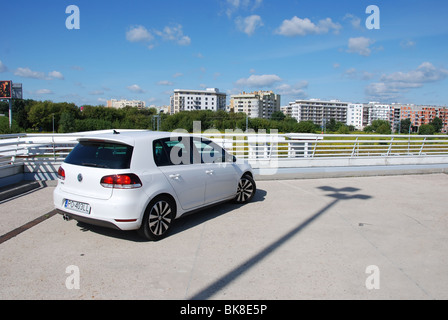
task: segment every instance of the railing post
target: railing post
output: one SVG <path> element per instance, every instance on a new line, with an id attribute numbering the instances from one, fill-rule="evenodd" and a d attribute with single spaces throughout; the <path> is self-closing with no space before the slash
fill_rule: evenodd
<path id="1" fill-rule="evenodd" d="M 392 138 L 389 145 L 388 151 L 386 155 L 386 156 L 390 156 L 391 150 L 392 150 L 392 146 L 394 139 L 394 137 L 392 137 Z"/>
<path id="2" fill-rule="evenodd" d="M 55 148 L 54 135 L 52 135 L 53 152 L 53 162 L 56 162 L 56 155 Z"/>
<path id="3" fill-rule="evenodd" d="M 354 157 L 355 155 L 356 147 L 358 143 L 359 136 L 357 136 L 354 144 L 352 152 L 351 157 Z"/>
<path id="4" fill-rule="evenodd" d="M 18 135 L 17 140 L 16 148 L 15 151 L 14 155 L 13 155 L 11 160 L 11 164 L 15 164 L 15 161 L 17 156 L 20 140 L 20 135 Z"/>
<path id="5" fill-rule="evenodd" d="M 313 150 L 313 152 L 311 158 L 314 158 L 317 147 L 318 142 L 319 140 L 317 136 L 316 137 L 315 144 Z"/>
<path id="6" fill-rule="evenodd" d="M 423 142 L 422 143 L 419 153 L 419 156 L 421 156 L 423 150 L 427 137 L 425 137 Z"/>

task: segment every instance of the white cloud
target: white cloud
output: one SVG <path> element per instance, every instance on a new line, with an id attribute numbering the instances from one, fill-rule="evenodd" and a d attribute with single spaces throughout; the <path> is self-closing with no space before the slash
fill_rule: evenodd
<path id="1" fill-rule="evenodd" d="M 328 18 L 321 20 L 316 24 L 312 22 L 309 18 L 302 19 L 296 16 L 295 15 L 292 19 L 288 20 L 284 20 L 281 26 L 276 29 L 274 33 L 285 36 L 304 36 L 310 34 L 324 34 L 332 31 L 335 33 L 339 33 L 340 29 L 342 28 L 340 24 L 333 22 L 331 18 Z"/>
<path id="2" fill-rule="evenodd" d="M 375 42 L 374 41 L 368 38 L 362 37 L 358 37 L 356 38 L 350 38 L 348 44 L 348 48 L 347 52 L 352 53 L 357 53 L 364 56 L 369 56 L 371 53 L 371 49 L 368 47 Z"/>
<path id="3" fill-rule="evenodd" d="M 306 98 L 308 95 L 304 89 L 308 88 L 309 83 L 306 81 L 301 81 L 301 82 L 294 84 L 296 85 L 282 84 L 276 87 L 276 90 L 279 94 L 284 95 L 291 95 L 298 99 L 301 98 Z"/>
<path id="4" fill-rule="evenodd" d="M 400 44 L 401 47 L 405 49 L 407 49 L 412 48 L 416 46 L 416 42 L 411 40 L 403 40 Z"/>
<path id="5" fill-rule="evenodd" d="M 38 79 L 45 80 L 51 80 L 55 79 L 64 80 L 64 77 L 62 73 L 58 71 L 53 71 L 48 73 L 48 75 L 47 76 L 44 72 L 34 71 L 33 71 L 29 68 L 23 68 L 19 67 L 14 71 L 14 75 L 26 78 Z"/>
<path id="6" fill-rule="evenodd" d="M 143 93 L 145 92 L 142 88 L 141 89 L 139 85 L 135 84 L 134 85 L 128 86 L 127 89 L 135 93 Z"/>
<path id="7" fill-rule="evenodd" d="M 171 77 L 176 78 L 184 76 L 182 75 L 184 74 L 179 72 L 177 73 L 176 73 Z"/>
<path id="8" fill-rule="evenodd" d="M 396 72 L 389 75 L 383 75 L 380 80 L 384 82 L 399 84 L 404 87 L 409 86 L 414 87 L 414 85 L 423 86 L 424 83 L 434 82 L 439 81 L 445 79 L 448 75 L 448 70 L 444 69 L 437 69 L 434 65 L 429 62 L 423 62 L 416 70 L 412 70 L 408 72 Z"/>
<path id="9" fill-rule="evenodd" d="M 100 90 L 93 90 L 95 91 L 90 91 L 89 94 L 92 95 L 103 95 L 104 93 L 104 91 Z"/>
<path id="10" fill-rule="evenodd" d="M 350 23 L 354 29 L 362 29 L 361 24 L 361 19 L 353 14 L 348 13 L 344 16 L 343 20 L 349 20 Z"/>
<path id="11" fill-rule="evenodd" d="M 182 25 L 178 24 L 177 25 L 171 26 L 172 27 L 167 26 L 161 31 L 155 30 L 154 32 L 159 36 L 163 38 L 164 40 L 173 41 L 180 45 L 185 46 L 190 45 L 191 41 L 190 37 L 184 35 L 183 33 L 183 29 Z"/>
<path id="12" fill-rule="evenodd" d="M 48 76 L 49 79 L 55 79 L 64 80 L 64 77 L 62 73 L 58 71 L 53 71 L 49 73 Z"/>
<path id="13" fill-rule="evenodd" d="M 39 95 L 48 94 L 53 94 L 53 91 L 49 89 L 39 89 L 41 90 L 37 90 L 35 93 Z"/>
<path id="14" fill-rule="evenodd" d="M 373 78 L 374 76 L 375 75 L 367 71 L 359 71 L 355 68 L 348 68 L 343 74 L 343 76 L 349 78 L 349 79 L 360 80 L 369 80 Z"/>
<path id="15" fill-rule="evenodd" d="M 3 64 L 1 60 L 0 61 L 0 73 L 6 72 L 7 71 L 7 67 Z"/>
<path id="16" fill-rule="evenodd" d="M 126 32 L 126 37 L 127 41 L 132 42 L 138 42 L 146 44 L 149 49 L 153 49 L 156 45 L 151 42 L 156 39 L 156 36 L 160 37 L 164 40 L 173 41 L 182 46 L 186 46 L 191 44 L 191 37 L 184 35 L 182 25 L 178 24 L 173 26 L 166 26 L 162 31 L 153 29 L 155 30 L 148 31 L 144 26 L 140 25 L 132 27 Z"/>
<path id="17" fill-rule="evenodd" d="M 226 0 L 225 3 L 226 8 L 225 11 L 226 15 L 230 18 L 236 12 L 240 10 L 250 11 L 254 11 L 255 10 L 261 6 L 263 2 L 263 0 Z"/>
<path id="18" fill-rule="evenodd" d="M 414 70 L 406 72 L 397 72 L 381 75 L 380 82 L 372 83 L 366 87 L 366 94 L 370 97 L 388 99 L 396 99 L 403 93 L 407 92 L 412 89 L 424 87 L 423 86 L 428 83 L 432 83 L 442 81 L 448 77 L 448 69 L 438 68 L 429 62 L 424 62 Z"/>
<path id="19" fill-rule="evenodd" d="M 240 17 L 236 18 L 235 22 L 238 29 L 243 32 L 250 36 L 254 33 L 256 29 L 264 25 L 263 24 L 261 17 L 257 15 L 252 15 L 245 18 Z"/>
<path id="20" fill-rule="evenodd" d="M 282 79 L 277 75 L 273 74 L 271 75 L 252 75 L 248 78 L 243 78 L 236 81 L 236 85 L 242 87 L 246 86 L 247 87 L 265 87 L 273 85 L 274 83 L 282 81 Z"/>
<path id="21" fill-rule="evenodd" d="M 45 73 L 43 72 L 32 71 L 31 69 L 27 68 L 18 68 L 14 73 L 14 75 L 26 78 L 41 79 L 45 79 Z"/>
<path id="22" fill-rule="evenodd" d="M 156 84 L 163 86 L 172 86 L 173 84 L 173 82 L 167 80 L 164 80 L 160 81 Z"/>
<path id="23" fill-rule="evenodd" d="M 126 39 L 130 42 L 149 42 L 153 40 L 154 36 L 143 26 L 139 25 L 139 26 L 132 27 L 129 31 L 126 32 Z"/>

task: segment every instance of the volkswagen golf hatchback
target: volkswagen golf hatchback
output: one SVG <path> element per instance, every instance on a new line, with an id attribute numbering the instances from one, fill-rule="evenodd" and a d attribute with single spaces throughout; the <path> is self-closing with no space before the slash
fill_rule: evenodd
<path id="1" fill-rule="evenodd" d="M 252 199 L 256 191 L 256 185 L 250 165 L 237 159 L 212 141 L 191 135 L 162 132 L 140 131 L 114 132 L 83 137 L 67 157 L 58 170 L 58 184 L 54 191 L 54 204 L 58 212 L 62 214 L 66 220 L 73 219 L 83 222 L 123 230 L 138 230 L 141 235 L 150 240 L 158 240 L 166 236 L 174 220 L 188 212 L 226 201 L 233 200 L 238 203 L 246 203 Z"/>

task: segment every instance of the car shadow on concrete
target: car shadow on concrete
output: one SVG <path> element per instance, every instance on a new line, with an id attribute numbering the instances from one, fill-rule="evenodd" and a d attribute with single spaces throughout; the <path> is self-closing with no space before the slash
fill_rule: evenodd
<path id="1" fill-rule="evenodd" d="M 205 209 L 192 213 L 188 213 L 176 220 L 174 224 L 168 237 L 173 236 L 176 234 L 197 226 L 214 219 L 218 217 L 226 214 L 238 208 L 246 206 L 244 204 L 238 204 L 231 202 L 225 202 L 218 205 L 209 207 Z M 266 191 L 258 188 L 254 197 L 250 202 L 259 202 L 264 201 L 267 193 Z"/>
<path id="2" fill-rule="evenodd" d="M 170 237 L 211 220 L 228 213 L 240 207 L 244 206 L 244 204 L 236 204 L 232 202 L 225 202 L 223 203 L 190 213 L 188 213 L 178 219 L 175 220 L 169 233 L 166 238 Z M 77 224 L 81 232 L 93 232 L 101 235 L 124 240 L 138 242 L 149 242 L 142 237 L 135 231 L 126 231 L 118 230 L 92 225 L 78 221 Z M 265 190 L 258 189 L 251 202 L 257 202 L 264 201 L 267 193 Z"/>

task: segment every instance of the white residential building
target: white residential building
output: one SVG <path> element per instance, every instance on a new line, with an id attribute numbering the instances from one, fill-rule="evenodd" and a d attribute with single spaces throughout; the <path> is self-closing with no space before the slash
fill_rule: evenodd
<path id="1" fill-rule="evenodd" d="M 123 108 L 127 106 L 141 108 L 145 108 L 145 103 L 144 101 L 134 100 L 124 100 L 110 99 L 112 100 L 107 100 L 107 104 L 106 106 L 110 108 L 114 108 L 118 109 Z"/>
<path id="2" fill-rule="evenodd" d="M 243 92 L 240 94 L 231 96 L 230 106 L 230 110 L 233 110 L 235 112 L 243 112 L 247 114 L 250 118 L 261 118 L 270 119 L 273 113 L 280 110 L 280 95 L 276 94 L 272 91 L 256 91 L 249 93 Z"/>
<path id="3" fill-rule="evenodd" d="M 323 125 L 333 119 L 339 122 L 346 123 L 347 121 L 347 111 L 348 103 L 337 100 L 324 101 L 316 99 L 312 99 L 310 100 L 297 100 L 293 102 L 290 102 L 290 110 L 291 116 L 297 120 L 298 122 L 303 121 L 312 121 L 318 125 Z"/>
<path id="4" fill-rule="evenodd" d="M 221 110 L 226 110 L 226 94 L 219 92 L 219 89 L 215 88 L 208 88 L 205 90 L 195 90 L 175 89 L 173 96 L 170 97 L 170 110 L 171 114 L 177 113 L 181 111 L 206 110 L 210 110 L 214 111 Z"/>
<path id="5" fill-rule="evenodd" d="M 390 121 L 391 113 L 391 106 L 388 104 L 382 104 L 379 102 L 369 102 L 369 103 L 365 105 L 368 109 L 368 124 L 370 125 L 375 120 L 381 120 Z"/>
<path id="6" fill-rule="evenodd" d="M 292 109 L 291 105 L 286 105 L 288 106 L 281 106 L 280 109 L 283 114 L 288 117 L 292 117 Z"/>
<path id="7" fill-rule="evenodd" d="M 347 109 L 347 125 L 352 126 L 353 126 L 358 130 L 363 130 L 363 115 L 364 105 L 359 103 L 353 104 L 355 103 L 349 103 Z"/>

